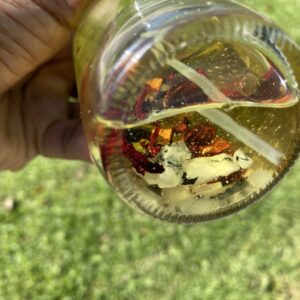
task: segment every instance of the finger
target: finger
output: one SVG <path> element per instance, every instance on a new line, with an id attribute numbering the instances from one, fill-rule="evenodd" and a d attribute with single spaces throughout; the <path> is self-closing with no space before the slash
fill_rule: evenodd
<path id="1" fill-rule="evenodd" d="M 61 0 L 57 1 L 49 0 L 38 0 L 26 1 L 13 0 L 9 1 L 0 1 L 0 95 L 17 83 L 21 79 L 37 67 L 51 58 L 69 43 L 72 33 L 72 29 L 76 23 L 80 12 L 81 12 L 86 1 L 84 0 Z"/>
<path id="2" fill-rule="evenodd" d="M 68 120 L 66 121 L 56 122 L 50 125 L 45 132 L 42 140 L 41 155 L 53 158 L 58 158 L 74 160 L 81 160 L 91 162 L 91 158 L 90 157 L 86 139 L 80 122 L 75 120 Z"/>
<path id="3" fill-rule="evenodd" d="M 74 75 L 72 62 L 68 59 L 65 62 L 55 58 L 45 65 L 30 82 L 26 90 L 26 97 L 27 101 L 25 104 L 26 109 L 27 131 L 27 136 L 32 141 L 36 141 L 32 144 L 35 148 L 37 154 L 53 158 L 57 158 L 90 161 L 90 158 L 87 144 L 79 118 L 78 108 L 78 103 L 68 103 L 68 99 L 74 88 Z"/>
<path id="4" fill-rule="evenodd" d="M 68 99 L 74 85 L 74 75 L 72 63 L 70 60 L 64 61 L 52 61 L 43 66 L 36 74 L 26 86 L 23 108 L 25 124 L 25 130 L 26 136 L 29 142 L 28 144 L 35 154 L 40 154 L 51 157 L 82 159 L 86 160 L 88 156 L 85 149 L 87 149 L 85 140 L 83 137 L 82 130 L 80 126 L 79 118 L 74 121 L 77 116 L 78 118 L 77 109 L 75 104 L 68 103 Z M 79 151 L 70 150 L 67 146 L 69 142 L 81 145 L 74 148 Z"/>

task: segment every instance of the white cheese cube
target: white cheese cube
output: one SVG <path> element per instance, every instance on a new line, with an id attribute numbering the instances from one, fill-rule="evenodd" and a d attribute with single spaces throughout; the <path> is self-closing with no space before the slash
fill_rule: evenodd
<path id="1" fill-rule="evenodd" d="M 143 178 L 144 178 L 147 183 L 151 185 L 157 185 L 161 188 L 171 188 L 179 186 L 181 183 L 182 173 L 179 174 L 176 170 L 177 169 L 172 168 L 168 167 L 170 168 L 166 168 L 164 172 L 160 174 L 157 174 L 146 172 Z"/>
<path id="2" fill-rule="evenodd" d="M 183 170 L 187 175 L 185 176 L 189 179 L 197 178 L 196 184 L 205 183 L 211 181 L 219 177 L 227 176 L 235 172 L 241 170 L 239 165 L 230 155 L 223 153 L 210 157 L 205 157 L 195 158 L 184 162 L 183 166 Z"/>

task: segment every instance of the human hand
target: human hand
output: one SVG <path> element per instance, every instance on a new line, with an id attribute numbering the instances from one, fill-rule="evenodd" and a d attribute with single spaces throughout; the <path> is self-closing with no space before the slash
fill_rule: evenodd
<path id="1" fill-rule="evenodd" d="M 18 170 L 37 155 L 42 155 L 55 158 L 89 160 L 88 150 L 80 121 L 74 104 L 67 103 L 74 86 L 74 75 L 71 48 L 72 32 L 84 4 L 85 0 L 0 0 L 0 170 Z"/>

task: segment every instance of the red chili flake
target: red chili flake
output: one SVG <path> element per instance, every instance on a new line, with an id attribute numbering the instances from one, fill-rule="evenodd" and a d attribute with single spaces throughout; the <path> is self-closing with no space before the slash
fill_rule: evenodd
<path id="1" fill-rule="evenodd" d="M 148 108 L 151 108 L 147 106 L 147 101 L 145 104 L 145 99 L 149 91 L 147 90 L 150 89 L 146 86 L 142 91 L 137 98 L 137 101 L 135 107 L 135 113 L 137 118 L 142 120 L 146 118 L 148 113 L 150 109 Z"/>
<path id="2" fill-rule="evenodd" d="M 201 88 L 180 74 L 173 72 L 163 78 L 159 77 L 149 80 L 137 98 L 137 101 L 135 107 L 135 113 L 138 119 L 145 119 L 150 112 L 155 111 L 160 111 L 167 108 L 179 108 L 188 105 L 211 102 L 211 101 Z M 206 76 L 205 72 L 201 69 L 195 70 L 200 74 Z"/>
<path id="3" fill-rule="evenodd" d="M 136 116 L 140 119 L 144 119 L 147 117 L 148 113 L 152 111 L 153 101 L 154 100 L 155 100 L 156 95 L 160 90 L 161 87 L 163 83 L 163 78 L 155 78 L 148 81 L 147 82 L 145 87 L 139 95 L 137 99 L 137 102 L 135 106 L 135 110 Z"/>
<path id="4" fill-rule="evenodd" d="M 225 140 L 221 138 L 217 138 L 219 139 L 215 139 L 212 144 L 209 145 L 201 148 L 199 151 L 203 156 L 212 156 L 218 154 L 223 153 L 231 147 L 231 144 Z"/>
<path id="5" fill-rule="evenodd" d="M 140 152 L 136 151 L 132 145 L 130 144 L 125 140 L 123 140 L 122 149 L 124 156 L 131 162 L 133 167 L 135 168 L 136 172 L 144 176 L 145 172 L 154 173 L 163 173 L 165 169 L 164 168 L 164 167 L 157 163 L 154 163 L 148 160 L 146 156 Z"/>
<path id="6" fill-rule="evenodd" d="M 148 148 L 149 153 L 154 157 L 155 156 L 159 153 L 162 147 L 161 145 L 157 145 L 153 146 L 154 145 L 149 145 Z"/>
<path id="7" fill-rule="evenodd" d="M 160 128 L 158 127 L 156 127 L 152 132 L 150 136 L 150 144 L 154 145 L 155 144 L 156 144 L 159 134 L 159 132 Z"/>
<path id="8" fill-rule="evenodd" d="M 231 184 L 235 182 L 241 181 L 243 179 L 244 175 L 246 172 L 246 170 L 242 169 L 240 169 L 240 170 L 233 173 L 228 176 L 224 177 L 221 177 L 217 180 L 221 182 L 223 186 Z"/>
<path id="9" fill-rule="evenodd" d="M 265 74 L 264 73 L 263 79 L 258 83 L 256 92 L 250 96 L 251 99 L 256 102 L 264 102 L 268 100 L 267 102 L 277 102 L 277 101 L 282 99 L 287 100 L 288 98 L 289 97 L 285 97 L 289 91 L 287 86 L 283 79 L 284 78 L 280 71 L 272 66 L 269 71 Z"/>
<path id="10" fill-rule="evenodd" d="M 173 130 L 172 139 L 173 142 L 176 142 L 183 141 L 188 131 L 189 127 L 189 122 L 188 118 L 184 117 L 182 118 L 178 118 L 178 122 L 170 125 Z"/>
<path id="11" fill-rule="evenodd" d="M 182 123 L 176 124 L 173 128 L 173 130 L 177 133 L 186 133 L 188 130 L 188 123 L 185 118 L 184 121 Z"/>
<path id="12" fill-rule="evenodd" d="M 209 124 L 207 123 L 199 123 L 190 130 L 187 135 L 185 139 L 186 144 L 188 148 L 189 148 L 191 152 L 194 147 L 196 149 L 195 150 L 200 146 L 210 145 L 216 137 L 216 129 Z"/>
<path id="13" fill-rule="evenodd" d="M 148 149 L 151 155 L 156 156 L 159 152 L 160 151 L 162 146 L 165 145 L 170 144 L 172 137 L 173 130 L 170 128 L 164 128 L 156 127 L 152 132 L 150 138 L 150 142 L 148 146 Z"/>

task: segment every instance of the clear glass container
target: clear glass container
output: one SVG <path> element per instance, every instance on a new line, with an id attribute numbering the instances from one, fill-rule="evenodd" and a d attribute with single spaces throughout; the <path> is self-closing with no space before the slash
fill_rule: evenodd
<path id="1" fill-rule="evenodd" d="M 92 2 L 88 7 L 79 26 L 74 45 L 75 66 L 83 121 L 91 152 L 94 161 L 120 198 L 138 211 L 163 220 L 181 223 L 193 223 L 225 216 L 241 209 L 258 200 L 280 180 L 297 157 L 299 150 L 299 109 L 300 49 L 289 36 L 266 17 L 233 1 L 169 0 L 154 1 L 140 0 L 102 0 Z"/>

